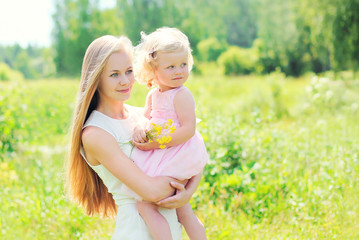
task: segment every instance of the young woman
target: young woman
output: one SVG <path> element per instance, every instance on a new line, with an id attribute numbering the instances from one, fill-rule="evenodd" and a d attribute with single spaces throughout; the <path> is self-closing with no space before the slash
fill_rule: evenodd
<path id="1" fill-rule="evenodd" d="M 128 157 L 132 146 L 120 143 L 130 142 L 135 125 L 143 116 L 141 109 L 123 103 L 129 99 L 134 81 L 132 66 L 132 45 L 129 39 L 124 37 L 103 36 L 93 41 L 89 46 L 84 57 L 81 75 L 81 80 L 72 125 L 67 184 L 71 197 L 83 207 L 88 215 L 99 214 L 110 216 L 117 212 L 116 226 L 112 239 L 152 239 L 144 221 L 139 214 L 136 205 L 136 199 L 122 192 L 122 184 L 125 184 L 145 200 L 152 202 L 156 202 L 172 194 L 176 188 L 176 195 L 163 200 L 159 204 L 161 213 L 169 223 L 173 239 L 181 239 L 181 227 L 178 221 L 175 209 L 165 209 L 169 208 L 177 208 L 186 205 L 199 183 L 201 177 L 201 173 L 191 178 L 186 187 L 175 179 L 168 177 L 150 177 L 141 171 Z"/>

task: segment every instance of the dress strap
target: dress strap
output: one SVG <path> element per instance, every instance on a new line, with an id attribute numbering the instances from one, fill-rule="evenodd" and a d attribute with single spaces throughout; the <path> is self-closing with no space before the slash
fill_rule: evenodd
<path id="1" fill-rule="evenodd" d="M 171 102 L 173 102 L 174 98 L 178 92 L 182 90 L 187 89 L 186 87 L 182 85 L 183 86 L 174 89 L 170 91 L 169 96 Z"/>

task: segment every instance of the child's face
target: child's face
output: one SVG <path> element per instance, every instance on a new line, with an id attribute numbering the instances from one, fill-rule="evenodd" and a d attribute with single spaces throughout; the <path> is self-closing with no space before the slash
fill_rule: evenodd
<path id="1" fill-rule="evenodd" d="M 182 86 L 188 78 L 189 73 L 188 66 L 188 61 L 187 52 L 183 50 L 180 51 L 167 53 L 159 52 L 157 56 L 158 57 L 157 61 L 157 65 L 155 69 L 155 81 L 161 91 L 165 91 Z"/>
<path id="2" fill-rule="evenodd" d="M 132 67 L 132 58 L 124 51 L 113 53 L 109 58 L 100 77 L 100 82 L 98 88 L 100 98 L 107 98 L 111 100 L 124 101 L 128 100 L 135 80 L 134 77 Z"/>

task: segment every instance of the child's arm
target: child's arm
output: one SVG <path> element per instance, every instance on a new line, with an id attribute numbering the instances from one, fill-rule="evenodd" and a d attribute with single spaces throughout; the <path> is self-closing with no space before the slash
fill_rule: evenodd
<path id="1" fill-rule="evenodd" d="M 144 115 L 147 119 L 151 119 L 150 115 L 152 108 L 152 95 L 155 90 L 156 89 L 152 89 L 147 95 L 145 104 L 144 109 Z"/>
<path id="2" fill-rule="evenodd" d="M 195 133 L 196 125 L 195 106 L 195 102 L 193 97 L 190 91 L 185 88 L 177 93 L 174 99 L 174 106 L 181 126 L 177 128 L 174 133 L 170 134 L 172 140 L 166 144 L 166 147 L 169 147 L 181 144 L 185 142 L 191 138 Z"/>

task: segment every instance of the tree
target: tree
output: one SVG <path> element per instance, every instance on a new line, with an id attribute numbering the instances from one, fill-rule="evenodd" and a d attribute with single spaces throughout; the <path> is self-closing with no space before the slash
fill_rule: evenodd
<path id="1" fill-rule="evenodd" d="M 96 38 L 106 34 L 115 35 L 121 35 L 123 22 L 116 16 L 116 10 L 101 10 L 98 5 L 98 1 L 84 0 L 65 0 L 63 1 L 57 0 L 56 5 L 56 11 L 53 17 L 54 22 L 53 37 L 53 41 L 56 54 L 54 60 L 56 67 L 58 73 L 69 75 L 79 75 L 81 70 L 82 60 L 88 45 Z"/>
<path id="2" fill-rule="evenodd" d="M 124 32 L 131 40 L 136 45 L 140 38 L 140 32 L 143 31 L 147 33 L 154 31 L 155 29 L 164 25 L 162 14 L 163 1 L 151 0 L 140 0 L 132 1 L 122 0 L 118 0 L 116 8 L 117 9 L 117 13 L 120 17 L 125 22 L 124 27 Z M 170 3 L 166 3 L 170 10 L 171 8 Z"/>
<path id="3" fill-rule="evenodd" d="M 353 69 L 355 73 L 355 71 L 359 66 L 359 0 L 346 0 L 337 4 L 335 18 L 334 18 L 332 31 L 333 37 L 333 53 L 335 61 L 335 69 Z"/>

